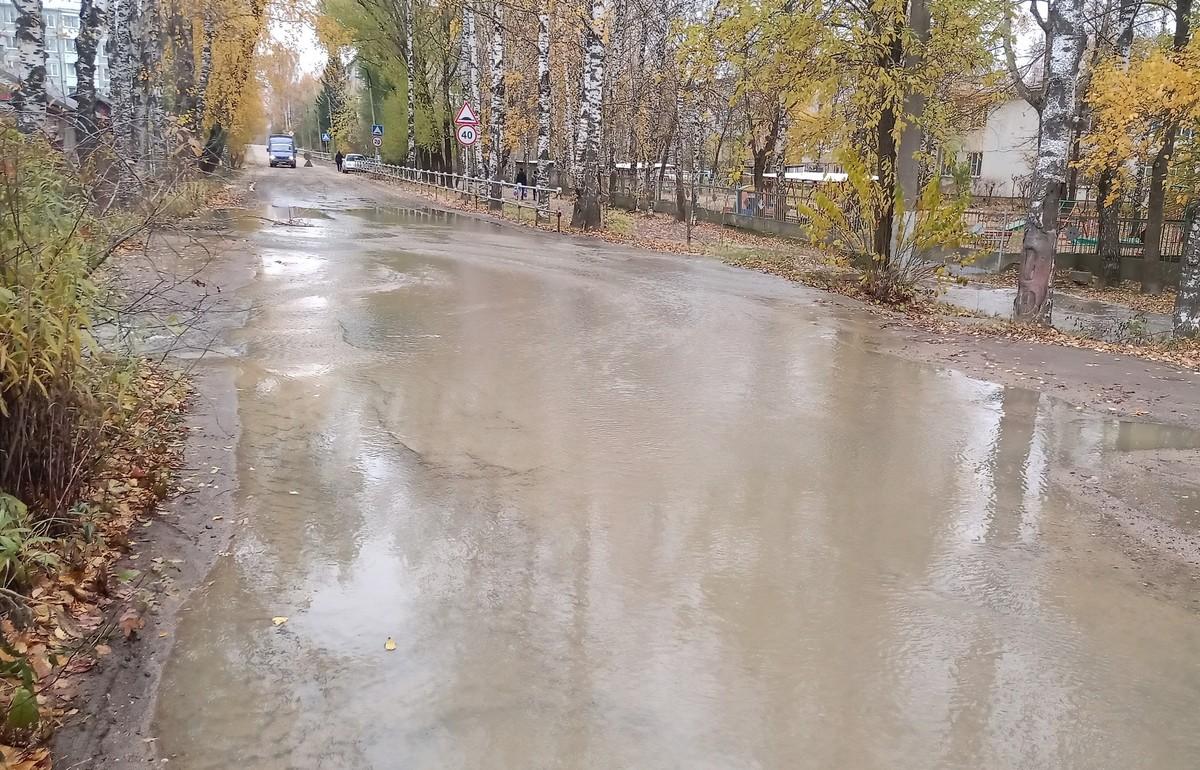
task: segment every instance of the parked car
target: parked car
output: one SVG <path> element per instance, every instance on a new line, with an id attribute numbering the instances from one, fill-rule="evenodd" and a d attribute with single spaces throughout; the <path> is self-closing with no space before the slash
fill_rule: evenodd
<path id="1" fill-rule="evenodd" d="M 366 170 L 366 159 L 364 155 L 356 153 L 350 153 L 345 156 L 343 160 L 342 169 L 343 173 L 348 173 L 352 171 L 362 171 Z"/>
<path id="2" fill-rule="evenodd" d="M 289 135 L 272 135 L 268 138 L 267 147 L 269 166 L 274 167 L 280 165 L 296 168 L 296 149 L 293 137 Z"/>

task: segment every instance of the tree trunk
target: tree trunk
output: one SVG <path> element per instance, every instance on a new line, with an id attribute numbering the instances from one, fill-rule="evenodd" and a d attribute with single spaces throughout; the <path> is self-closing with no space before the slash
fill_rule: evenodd
<path id="1" fill-rule="evenodd" d="M 504 179 L 507 162 L 507 153 L 504 148 L 505 116 L 506 105 L 505 96 L 504 61 L 505 51 L 503 33 L 502 8 L 496 5 L 494 27 L 491 48 L 491 85 L 490 122 L 488 140 L 490 177 L 492 181 L 489 204 L 492 209 L 499 210 L 503 209 L 503 189 L 500 183 Z"/>
<path id="2" fill-rule="evenodd" d="M 1121 259 L 1120 224 L 1121 202 L 1119 198 L 1110 202 L 1121 161 L 1115 158 L 1112 165 L 1103 169 L 1097 177 L 1097 207 L 1098 229 L 1097 259 L 1103 285 L 1111 287 L 1119 285 L 1121 278 Z M 1117 37 L 1114 52 L 1124 67 L 1128 67 L 1137 10 L 1140 4 L 1139 0 L 1120 0 L 1117 24 Z"/>
<path id="3" fill-rule="evenodd" d="M 718 138 L 715 151 L 712 160 L 711 170 L 714 183 L 718 178 L 720 171 L 719 165 L 720 161 L 720 156 L 726 137 L 731 126 L 734 110 L 732 106 L 728 106 L 727 111 L 726 118 L 722 125 L 722 128 Z"/>
<path id="4" fill-rule="evenodd" d="M 1181 261 L 1181 270 L 1179 290 L 1176 299 L 1173 318 L 1175 337 L 1200 337 L 1200 206 L 1194 204 L 1189 207 L 1184 249 Z"/>
<path id="5" fill-rule="evenodd" d="M 1120 213 L 1120 202 L 1119 198 L 1110 203 L 1109 199 L 1112 195 L 1116 174 L 1115 170 L 1106 168 L 1097 176 L 1097 200 L 1098 234 L 1097 257 L 1098 265 L 1104 285 L 1111 287 L 1119 285 L 1121 274 Z"/>
<path id="6" fill-rule="evenodd" d="M 468 65 L 468 83 L 470 98 L 473 108 L 478 112 L 481 105 L 478 42 L 475 19 L 475 13 L 468 4 L 464 9 L 464 26 L 465 46 Z M 469 176 L 476 177 L 481 175 L 480 153 L 476 142 L 470 149 Z"/>
<path id="7" fill-rule="evenodd" d="M 1164 127 L 1163 142 L 1153 161 L 1151 176 L 1143 253 L 1142 276 L 1142 292 L 1149 294 L 1160 294 L 1163 287 L 1161 263 L 1161 245 L 1163 225 L 1165 220 L 1166 185 L 1179 127 L 1179 120 L 1173 120 Z M 1190 28 L 1192 0 L 1178 0 L 1175 4 L 1175 29 L 1172 46 L 1176 52 L 1183 51 L 1190 41 Z"/>
<path id="8" fill-rule="evenodd" d="M 534 175 L 533 181 L 534 187 L 550 187 L 550 11 L 548 11 L 548 0 L 543 0 L 538 13 L 538 171 Z"/>
<path id="9" fill-rule="evenodd" d="M 183 126 L 191 132 L 194 137 L 198 137 L 200 133 L 196 111 L 197 100 L 196 87 L 196 66 L 193 42 L 193 23 L 190 15 L 178 5 L 173 8 L 170 24 L 170 31 L 174 72 L 174 99 L 173 112 L 181 121 Z"/>
<path id="10" fill-rule="evenodd" d="M 111 103 L 110 118 L 118 151 L 127 161 L 135 157 L 134 137 L 134 112 L 133 105 L 136 70 L 133 46 L 134 28 L 134 0 L 117 0 L 110 38 L 110 75 Z"/>
<path id="11" fill-rule="evenodd" d="M 150 159 L 160 159 L 163 155 L 163 130 L 165 118 L 161 100 L 162 66 L 162 7 L 158 0 L 144 0 L 142 15 L 144 22 L 144 33 L 141 43 L 142 78 L 140 84 L 145 106 L 145 121 L 142 126 L 144 137 L 145 155 Z"/>
<path id="12" fill-rule="evenodd" d="M 600 226 L 599 153 L 605 60 L 605 38 L 602 27 L 605 21 L 605 0 L 590 0 L 591 6 L 590 22 L 586 24 L 584 34 L 586 56 L 583 69 L 581 106 L 579 124 L 579 164 L 582 170 L 582 184 L 575 201 L 571 222 L 573 227 L 588 229 Z"/>
<path id="13" fill-rule="evenodd" d="M 658 169 L 657 181 L 654 187 L 654 203 L 651 207 L 652 211 L 656 203 L 661 200 L 663 185 L 667 166 L 669 162 L 671 149 L 673 145 L 674 137 L 677 126 L 677 116 L 673 116 L 668 131 L 667 136 L 663 144 L 663 151 L 658 165 Z"/>
<path id="14" fill-rule="evenodd" d="M 686 234 L 686 243 L 690 247 L 692 239 L 692 231 L 696 221 L 696 207 L 699 190 L 698 181 L 701 165 L 701 153 L 703 141 L 703 133 L 699 102 L 692 106 L 690 113 L 692 126 L 691 137 L 691 157 L 688 171 L 689 187 L 689 199 Z"/>
<path id="15" fill-rule="evenodd" d="M 1161 266 L 1161 247 L 1162 233 L 1165 219 L 1166 183 L 1177 132 L 1177 125 L 1172 124 L 1166 127 L 1163 144 L 1156 154 L 1152 165 L 1143 253 L 1143 259 L 1141 275 L 1141 289 L 1144 294 L 1159 295 L 1164 287 Z"/>
<path id="16" fill-rule="evenodd" d="M 687 221 L 686 198 L 682 173 L 684 168 L 683 157 L 683 130 L 676 134 L 674 150 L 676 172 L 674 182 L 676 207 L 675 212 L 675 220 L 682 223 Z"/>
<path id="17" fill-rule="evenodd" d="M 413 0 L 405 0 L 405 47 L 407 119 L 406 134 L 406 164 L 410 166 L 416 166 L 415 108 L 414 77 L 414 63 L 413 40 L 415 24 L 414 16 L 415 6 Z"/>
<path id="18" fill-rule="evenodd" d="M 201 23 L 202 35 L 200 65 L 195 81 L 195 115 L 194 122 L 198 137 L 203 130 L 207 120 L 207 89 L 212 70 L 212 41 L 215 24 L 211 10 L 206 8 Z M 128 0 L 117 0 L 122 3 Z"/>
<path id="19" fill-rule="evenodd" d="M 1013 317 L 1019 321 L 1050 325 L 1052 312 L 1052 287 L 1056 246 L 1059 199 L 1066 177 L 1071 138 L 1071 119 L 1074 111 L 1076 82 L 1086 37 L 1083 27 L 1083 0 L 1053 0 L 1049 9 L 1049 23 L 1052 35 L 1040 124 L 1039 141 L 1023 243 L 1023 250 Z"/>
<path id="20" fill-rule="evenodd" d="M 18 83 L 12 98 L 12 105 L 16 112 L 18 129 L 27 134 L 45 132 L 47 127 L 46 61 L 45 34 L 42 0 L 12 0 L 17 12 L 15 23 L 15 40 L 18 51 Z"/>
<path id="21" fill-rule="evenodd" d="M 891 249 L 895 216 L 895 203 L 897 147 L 895 136 L 897 117 L 894 107 L 886 106 L 882 112 L 876 132 L 876 174 L 882 193 L 877 214 L 873 242 L 873 255 L 881 267 L 886 267 L 891 261 Z"/>
<path id="22" fill-rule="evenodd" d="M 86 159 L 96 147 L 98 143 L 96 111 L 95 63 L 98 44 L 103 31 L 107 26 L 107 0 L 81 0 L 80 11 L 80 26 L 76 41 L 77 60 L 76 65 L 77 84 L 76 95 L 76 124 L 79 132 L 78 143 L 81 159 Z"/>
<path id="23" fill-rule="evenodd" d="M 926 98 L 925 93 L 915 90 L 905 95 L 904 109 L 905 117 L 897 153 L 896 176 L 903 207 L 903 212 L 893 231 L 891 253 L 904 265 L 916 256 L 914 239 L 922 184 L 921 166 L 917 159 L 925 143 L 925 135 L 919 122 L 925 110 Z M 924 65 L 923 50 L 930 37 L 931 21 L 930 11 L 926 0 L 911 0 L 908 14 L 914 45 L 906 52 L 904 64 L 908 71 L 917 71 Z"/>

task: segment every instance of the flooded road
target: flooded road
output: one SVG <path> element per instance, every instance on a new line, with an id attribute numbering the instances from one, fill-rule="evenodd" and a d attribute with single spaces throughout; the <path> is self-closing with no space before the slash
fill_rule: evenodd
<path id="1" fill-rule="evenodd" d="M 785 281 L 716 264 L 532 234 L 423 210 L 372 209 L 285 176 L 263 194 L 276 205 L 250 241 L 259 259 L 246 299 L 256 309 L 227 343 L 238 357 L 237 532 L 231 552 L 189 602 L 158 699 L 158 750 L 176 768 L 825 768 L 1194 767 L 1200 755 L 1200 616 L 1191 608 L 1157 598 L 1061 481 L 1124 452 L 1200 446 L 1196 434 L 1095 418 L 1031 390 L 1010 389 L 893 357 L 865 321 Z M 1180 527 L 1200 528 L 1191 511 L 1180 509 Z"/>

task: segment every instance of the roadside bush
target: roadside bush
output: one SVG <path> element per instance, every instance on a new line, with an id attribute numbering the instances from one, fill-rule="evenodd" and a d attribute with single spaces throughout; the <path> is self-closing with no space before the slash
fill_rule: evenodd
<path id="1" fill-rule="evenodd" d="M 910 303 L 921 294 L 925 286 L 948 271 L 950 265 L 963 265 L 971 260 L 957 251 L 971 243 L 972 237 L 965 227 L 964 215 L 971 199 L 965 168 L 956 168 L 950 192 L 944 191 L 942 180 L 937 174 L 925 184 L 912 216 L 907 204 L 897 188 L 895 206 L 896 233 L 892 255 L 877 254 L 874 247 L 875 230 L 884 206 L 886 192 L 858 155 L 846 152 L 837 156 L 848 176 L 847 183 L 826 185 L 814 194 L 811 203 L 797 206 L 811 239 L 849 255 L 854 263 L 862 267 L 861 287 L 864 293 L 877 301 L 894 304 Z"/>
<path id="2" fill-rule="evenodd" d="M 93 376 L 87 354 L 93 348 L 89 330 L 96 292 L 87 274 L 95 253 L 90 234 L 95 228 L 87 213 L 87 202 L 74 187 L 62 157 L 39 138 L 20 136 L 10 124 L 0 124 L 0 156 L 5 159 L 0 170 L 0 251 L 0 489 L 28 503 L 35 512 L 61 509 L 83 481 L 81 472 L 89 461 L 95 422 L 84 417 L 101 410 L 89 381 Z"/>

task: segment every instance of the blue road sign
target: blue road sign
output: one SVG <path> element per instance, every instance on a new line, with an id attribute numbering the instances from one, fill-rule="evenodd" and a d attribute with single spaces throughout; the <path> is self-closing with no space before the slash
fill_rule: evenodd
<path id="1" fill-rule="evenodd" d="M 384 128 L 382 124 L 373 124 L 371 128 L 371 132 L 373 137 L 382 137 L 384 134 Z"/>
<path id="2" fill-rule="evenodd" d="M 321 138 L 322 142 L 326 142 L 327 143 L 329 142 L 331 138 L 329 134 L 328 133 L 324 133 Z"/>

